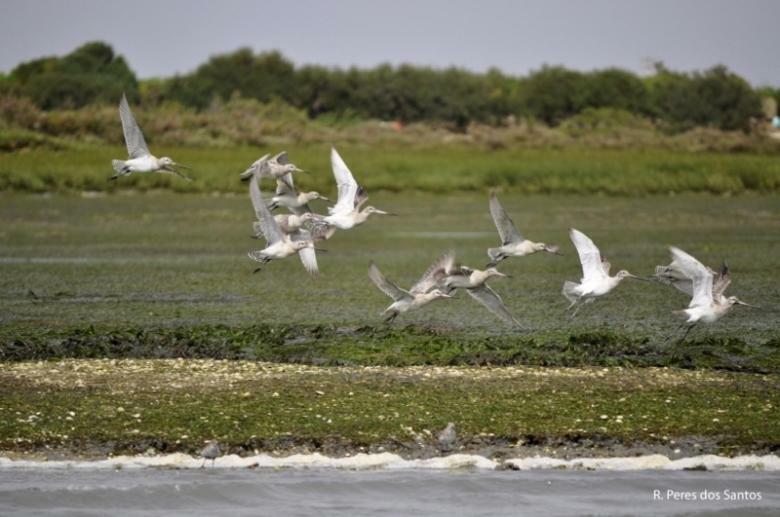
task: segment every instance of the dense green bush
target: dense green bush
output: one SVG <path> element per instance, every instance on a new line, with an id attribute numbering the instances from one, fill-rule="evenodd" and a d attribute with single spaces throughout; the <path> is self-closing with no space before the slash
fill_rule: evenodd
<path id="1" fill-rule="evenodd" d="M 671 71 L 659 64 L 656 74 L 647 80 L 648 84 L 651 108 L 659 118 L 679 128 L 686 129 L 696 126 L 711 126 L 725 130 L 749 129 L 752 118 L 761 116 L 761 104 L 760 97 L 744 79 L 730 72 L 723 66 L 716 66 L 702 73 L 685 74 Z"/>
<path id="2" fill-rule="evenodd" d="M 123 58 L 115 54 L 110 46 L 98 42 L 86 44 L 64 57 L 45 57 L 18 65 L 8 76 L 0 76 L 0 95 L 26 96 L 42 109 L 78 108 L 90 104 L 115 103 L 124 90 L 133 102 L 159 107 L 173 102 L 203 112 L 236 97 L 268 103 L 284 103 L 312 118 L 328 120 L 378 119 L 411 123 L 423 121 L 441 123 L 452 129 L 464 130 L 472 123 L 497 125 L 520 118 L 538 120 L 553 126 L 584 111 L 603 108 L 618 110 L 642 117 L 653 117 L 671 131 L 684 131 L 699 125 L 726 130 L 749 130 L 753 118 L 761 116 L 761 96 L 745 80 L 721 66 L 697 73 L 673 72 L 658 63 L 655 75 L 643 80 L 630 72 L 615 68 L 583 72 L 548 65 L 523 78 L 508 76 L 494 69 L 482 75 L 457 68 L 438 69 L 408 65 L 393 66 L 385 64 L 369 69 L 336 69 L 317 66 L 296 67 L 277 51 L 256 54 L 248 48 L 214 56 L 190 74 L 144 81 L 139 85 Z M 777 90 L 763 88 L 760 93 L 777 95 Z"/>
<path id="3" fill-rule="evenodd" d="M 123 57 L 116 55 L 109 45 L 99 42 L 92 42 L 84 45 L 62 58 L 46 57 L 19 65 L 10 73 L 8 90 L 29 97 L 39 106 L 44 109 L 50 109 L 66 107 L 77 108 L 93 103 L 110 102 L 114 104 L 124 91 L 133 100 L 137 100 L 137 81 L 134 74 L 127 65 Z"/>

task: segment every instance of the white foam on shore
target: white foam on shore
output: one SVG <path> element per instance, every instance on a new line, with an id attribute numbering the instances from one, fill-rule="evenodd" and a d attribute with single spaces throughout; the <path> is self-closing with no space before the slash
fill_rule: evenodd
<path id="1" fill-rule="evenodd" d="M 713 455 L 706 455 L 677 459 L 673 460 L 661 454 L 632 457 L 596 458 L 578 458 L 566 460 L 542 457 L 534 457 L 510 459 L 505 462 L 521 470 L 548 469 L 628 471 L 635 470 L 680 470 L 702 468 L 715 471 L 732 470 L 751 470 L 774 471 L 780 470 L 780 457 L 773 455 L 758 456 L 752 455 L 737 456 L 733 458 Z"/>
<path id="2" fill-rule="evenodd" d="M 456 454 L 426 459 L 406 459 L 391 453 L 365 454 L 336 458 L 314 453 L 276 457 L 265 454 L 243 457 L 236 455 L 228 455 L 218 458 L 214 464 L 215 468 L 231 469 L 236 468 L 299 468 L 361 470 L 396 469 L 446 470 L 459 469 L 496 469 L 500 463 L 480 455 Z M 659 454 L 634 457 L 597 458 L 578 458 L 566 460 L 540 456 L 510 459 L 504 462 L 520 470 L 541 470 L 548 469 L 625 471 L 648 470 L 680 470 L 703 467 L 709 470 L 747 470 L 780 471 L 780 457 L 773 455 L 758 456 L 752 455 L 738 456 L 733 458 L 711 455 L 706 455 L 673 460 Z M 40 461 L 0 457 L 0 470 L 17 468 L 50 469 L 122 469 L 153 468 L 195 469 L 201 467 L 204 460 L 182 453 L 163 455 L 116 456 L 102 460 L 74 460 Z M 212 467 L 209 460 L 206 467 Z"/>

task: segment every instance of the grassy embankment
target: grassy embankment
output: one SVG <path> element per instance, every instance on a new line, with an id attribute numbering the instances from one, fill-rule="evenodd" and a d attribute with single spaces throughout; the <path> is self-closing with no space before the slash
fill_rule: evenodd
<path id="1" fill-rule="evenodd" d="M 679 454 L 767 452 L 778 447 L 780 377 L 667 369 L 451 368 L 322 368 L 237 361 L 126 361 L 96 360 L 6 364 L 0 372 L 0 449 L 46 453 L 47 449 L 93 455 L 127 452 L 197 450 L 205 439 L 217 438 L 233 452 L 259 450 L 275 452 L 318 450 L 331 454 L 388 449 L 407 455 L 425 454 L 425 447 L 435 446 L 435 432 L 449 421 L 456 422 L 461 436 L 456 449 L 495 455 L 520 455 L 532 450 L 545 454 L 625 454 L 628 446 L 633 452 L 663 451 L 671 455 Z"/>
<path id="2" fill-rule="evenodd" d="M 772 154 L 695 153 L 662 149 L 588 149 L 575 147 L 538 149 L 512 148 L 491 150 L 469 145 L 407 145 L 398 143 L 334 142 L 363 185 L 371 191 L 400 191 L 419 190 L 435 194 L 500 188 L 517 194 L 580 194 L 639 195 L 696 192 L 731 194 L 746 192 L 774 193 L 780 190 L 780 161 Z M 328 158 L 328 143 L 306 143 L 261 147 L 202 148 L 174 147 L 155 147 L 158 156 L 166 155 L 193 166 L 193 183 L 162 175 L 131 176 L 119 182 L 109 182 L 111 158 L 124 158 L 126 151 L 118 146 L 8 153 L 3 154 L 0 163 L 0 190 L 37 192 L 143 190 L 164 188 L 182 192 L 243 192 L 244 186 L 237 181 L 237 175 L 262 154 L 287 148 L 292 159 L 307 172 L 299 175 L 298 181 L 302 188 L 334 193 L 334 186 Z"/>

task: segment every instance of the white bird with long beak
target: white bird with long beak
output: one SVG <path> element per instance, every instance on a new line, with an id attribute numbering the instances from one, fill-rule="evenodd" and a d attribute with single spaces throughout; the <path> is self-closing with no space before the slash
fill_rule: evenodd
<path id="1" fill-rule="evenodd" d="M 653 278 L 660 283 L 671 286 L 689 296 L 693 296 L 693 283 L 691 279 L 685 275 L 677 261 L 673 260 L 669 265 L 665 266 L 660 265 L 655 267 L 655 273 Z M 730 271 L 727 263 L 724 260 L 720 272 L 716 273 L 712 268 L 707 267 L 708 271 L 713 275 L 713 292 L 723 296 L 722 293 L 730 283 Z"/>
<path id="2" fill-rule="evenodd" d="M 740 300 L 735 296 L 726 297 L 724 293 L 731 282 L 731 277 L 727 268 L 718 282 L 714 282 L 713 272 L 692 256 L 678 248 L 671 246 L 672 265 L 691 280 L 692 298 L 687 309 L 676 311 L 687 316 L 687 320 L 682 324 L 689 326 L 680 341 L 684 340 L 688 334 L 699 322 L 712 323 L 724 316 L 735 305 L 742 305 L 757 308 Z"/>
<path id="3" fill-rule="evenodd" d="M 268 205 L 270 210 L 273 210 L 280 206 L 288 209 L 295 214 L 300 214 L 303 212 L 311 212 L 308 203 L 315 200 L 329 201 L 329 199 L 321 195 L 317 191 L 305 192 L 299 192 L 294 186 L 294 181 L 291 174 L 289 173 L 282 178 L 277 180 L 277 188 L 275 194 L 271 199 L 271 203 Z"/>
<path id="4" fill-rule="evenodd" d="M 292 235 L 288 235 L 281 231 L 279 225 L 271 214 L 261 196 L 257 176 L 253 176 L 250 180 L 250 196 L 257 218 L 257 224 L 256 229 L 260 230 L 267 242 L 267 247 L 261 250 L 249 252 L 248 257 L 262 264 L 254 272 L 260 271 L 265 264 L 272 260 L 283 259 L 298 252 L 302 263 L 307 272 L 313 276 L 318 275 L 318 267 L 313 240 L 307 232 L 298 232 Z"/>
<path id="5" fill-rule="evenodd" d="M 249 180 L 253 175 L 257 174 L 261 178 L 271 178 L 287 183 L 287 177 L 292 177 L 292 173 L 304 171 L 290 162 L 287 151 L 283 151 L 270 158 L 268 153 L 256 161 L 240 175 L 242 181 Z M 288 186 L 292 189 L 292 183 Z"/>
<path id="6" fill-rule="evenodd" d="M 506 323 L 519 327 L 520 323 L 509 313 L 501 298 L 486 282 L 492 278 L 511 278 L 510 276 L 500 272 L 494 266 L 483 271 L 455 264 L 454 254 L 449 254 L 449 261 L 445 263 L 445 276 L 441 282 L 448 293 L 456 289 L 463 289 L 474 299 Z"/>
<path id="7" fill-rule="evenodd" d="M 577 250 L 582 267 L 583 275 L 579 284 L 567 280 L 563 286 L 562 294 L 569 300 L 570 304 L 567 310 L 577 306 L 571 317 L 575 316 L 583 304 L 592 302 L 596 297 L 602 296 L 610 292 L 625 278 L 631 278 L 641 280 L 647 280 L 631 274 L 625 270 L 621 270 L 615 276 L 609 277 L 610 263 L 602 259 L 600 252 L 591 239 L 581 232 L 575 229 L 570 229 L 570 237 Z"/>
<path id="8" fill-rule="evenodd" d="M 389 324 L 400 314 L 420 308 L 435 300 L 442 298 L 452 298 L 449 294 L 439 287 L 445 275 L 446 264 L 449 259 L 448 255 L 444 255 L 436 260 L 428 269 L 417 283 L 408 291 L 400 288 L 392 282 L 386 279 L 375 264 L 371 262 L 369 266 L 369 276 L 372 281 L 380 290 L 393 299 L 393 303 L 382 312 L 388 315 L 384 321 Z"/>
<path id="9" fill-rule="evenodd" d="M 371 214 L 394 215 L 371 206 L 367 207 L 361 211 L 361 207 L 368 199 L 366 192 L 355 180 L 351 172 L 335 148 L 331 148 L 331 162 L 333 174 L 338 188 L 338 197 L 336 205 L 328 209 L 329 215 L 322 218 L 324 222 L 339 229 L 344 230 L 350 229 L 365 222 Z"/>
<path id="10" fill-rule="evenodd" d="M 113 180 L 134 173 L 156 173 L 177 175 L 191 182 L 191 179 L 180 172 L 175 168 L 190 168 L 184 165 L 179 164 L 168 157 L 157 158 L 150 153 L 141 130 L 132 113 L 125 94 L 123 94 L 119 106 L 119 112 L 129 157 L 127 160 L 112 160 L 112 166 L 116 173 L 109 180 Z"/>
<path id="11" fill-rule="evenodd" d="M 491 193 L 489 205 L 490 212 L 502 242 L 501 246 L 494 248 L 489 248 L 487 251 L 490 261 L 489 266 L 494 266 L 499 262 L 509 257 L 520 257 L 532 254 L 537 252 L 544 251 L 554 254 L 560 255 L 558 246 L 544 243 L 531 241 L 522 236 L 505 210 L 498 200 L 495 192 Z"/>
<path id="12" fill-rule="evenodd" d="M 288 234 L 292 234 L 304 227 L 305 223 L 316 221 L 317 214 L 309 213 L 304 213 L 300 215 L 292 214 L 277 214 L 273 216 L 283 233 Z M 253 227 L 255 232 L 255 236 L 259 237 L 263 236 L 263 232 L 261 222 L 258 220 L 253 223 Z"/>

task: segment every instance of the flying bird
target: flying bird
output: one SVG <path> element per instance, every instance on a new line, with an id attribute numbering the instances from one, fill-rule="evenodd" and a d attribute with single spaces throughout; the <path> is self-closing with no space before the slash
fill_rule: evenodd
<path id="1" fill-rule="evenodd" d="M 119 112 L 129 159 L 125 160 L 112 160 L 112 166 L 116 173 L 109 180 L 113 180 L 134 173 L 151 173 L 172 174 L 191 181 L 189 177 L 179 172 L 176 168 L 190 168 L 187 166 L 177 163 L 168 157 L 157 158 L 150 153 L 141 130 L 132 113 L 125 94 L 123 94 L 119 106 Z"/>
<path id="2" fill-rule="evenodd" d="M 492 277 L 505 278 L 510 278 L 510 276 L 500 272 L 496 268 L 492 267 L 483 271 L 455 264 L 453 254 L 450 261 L 445 264 L 445 276 L 442 282 L 448 293 L 456 289 L 463 289 L 474 299 L 507 324 L 520 327 L 520 323 L 509 313 L 501 298 L 486 282 Z"/>
<path id="3" fill-rule="evenodd" d="M 562 293 L 570 303 L 568 309 L 577 306 L 571 317 L 575 316 L 583 304 L 592 302 L 595 298 L 607 294 L 619 284 L 624 278 L 631 278 L 641 280 L 645 279 L 631 274 L 625 270 L 621 270 L 615 276 L 609 277 L 610 263 L 602 259 L 600 252 L 591 239 L 581 232 L 575 229 L 570 229 L 570 237 L 577 250 L 582 267 L 583 275 L 579 284 L 569 281 L 564 282 Z"/>
<path id="4" fill-rule="evenodd" d="M 451 297 L 445 290 L 439 287 L 446 274 L 445 270 L 447 262 L 451 259 L 449 255 L 443 255 L 432 264 L 417 283 L 408 291 L 401 288 L 386 278 L 372 261 L 369 266 L 369 277 L 376 286 L 389 297 L 393 299 L 393 303 L 382 312 L 387 315 L 385 322 L 392 323 L 398 315 L 408 311 L 418 309 L 437 299 Z"/>
<path id="5" fill-rule="evenodd" d="M 693 284 L 692 279 L 685 275 L 677 261 L 673 260 L 669 265 L 665 266 L 660 265 L 655 268 L 654 279 L 660 283 L 671 286 L 684 293 L 689 296 L 693 296 Z M 712 268 L 707 267 L 708 271 L 713 275 L 713 291 L 722 293 L 731 282 L 730 275 L 729 265 L 724 261 L 721 268 L 720 272 L 716 273 Z"/>
<path id="6" fill-rule="evenodd" d="M 287 178 L 291 177 L 292 173 L 304 171 L 289 161 L 288 155 L 286 151 L 282 151 L 281 153 L 269 158 L 269 154 L 264 155 L 256 161 L 240 175 L 242 181 L 249 180 L 252 176 L 256 174 L 261 178 L 271 178 L 287 183 Z M 291 183 L 287 185 L 292 189 L 293 187 Z"/>
<path id="7" fill-rule="evenodd" d="M 256 231 L 258 228 L 267 241 L 266 248 L 249 252 L 248 257 L 262 264 L 254 272 L 260 271 L 265 264 L 272 260 L 285 258 L 297 252 L 306 271 L 313 276 L 318 275 L 318 267 L 313 239 L 308 231 L 298 231 L 292 234 L 285 234 L 275 219 L 271 214 L 262 198 L 258 183 L 258 178 L 256 174 L 250 180 L 249 190 L 250 196 L 257 218 Z"/>
<path id="8" fill-rule="evenodd" d="M 286 208 L 295 214 L 299 214 L 303 212 L 311 212 L 308 203 L 318 199 L 325 201 L 329 201 L 329 199 L 321 195 L 317 191 L 305 192 L 299 192 L 294 186 L 294 181 L 291 173 L 288 173 L 277 181 L 277 188 L 275 194 L 271 199 L 268 209 L 273 210 L 280 206 Z"/>
<path id="9" fill-rule="evenodd" d="M 489 205 L 490 212 L 502 242 L 501 246 L 493 248 L 489 248 L 487 252 L 491 261 L 487 266 L 494 266 L 499 262 L 509 257 L 520 257 L 532 254 L 541 251 L 545 251 L 554 254 L 560 255 L 558 246 L 539 242 L 534 242 L 527 239 L 519 232 L 511 219 L 503 207 L 498 200 L 495 192 L 491 193 Z"/>
<path id="10" fill-rule="evenodd" d="M 358 185 L 346 164 L 336 150 L 331 148 L 331 164 L 333 173 L 338 189 L 338 197 L 336 205 L 328 209 L 329 215 L 322 218 L 324 222 L 339 229 L 344 230 L 350 229 L 365 222 L 371 214 L 394 215 L 371 206 L 367 207 L 361 211 L 362 205 L 367 202 L 368 198 L 366 191 Z"/>
<path id="11" fill-rule="evenodd" d="M 692 256 L 678 248 L 672 246 L 670 249 L 673 260 L 671 266 L 690 280 L 691 294 L 692 298 L 687 308 L 676 312 L 688 316 L 681 326 L 687 325 L 688 327 L 680 341 L 684 340 L 692 329 L 700 322 L 713 323 L 726 314 L 735 305 L 742 305 L 757 308 L 740 300 L 735 296 L 725 297 L 725 291 L 731 283 L 731 275 L 727 268 L 722 272 L 717 281 L 714 281 L 714 272 Z M 680 283 L 678 288 L 686 292 L 687 284 Z"/>

